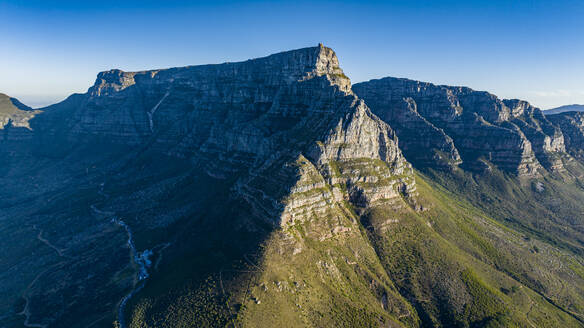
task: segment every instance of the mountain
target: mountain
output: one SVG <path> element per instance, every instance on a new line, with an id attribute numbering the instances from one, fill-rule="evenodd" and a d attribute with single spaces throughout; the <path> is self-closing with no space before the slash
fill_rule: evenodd
<path id="1" fill-rule="evenodd" d="M 546 115 L 551 115 L 566 112 L 573 112 L 571 111 L 579 112 L 583 112 L 584 110 L 584 105 L 572 104 L 574 105 L 566 105 L 551 109 L 549 109 L 542 112 Z"/>
<path id="2" fill-rule="evenodd" d="M 566 148 L 571 155 L 577 158 L 581 159 L 583 155 L 582 148 L 584 140 L 584 117 L 581 111 L 570 111 L 568 112 L 563 112 L 556 114 L 547 115 L 547 118 L 552 122 L 558 126 L 564 131 Z"/>
<path id="3" fill-rule="evenodd" d="M 540 110 L 521 100 L 502 100 L 491 94 L 464 87 L 438 86 L 430 83 L 388 77 L 382 79 L 356 84 L 353 89 L 372 109 L 374 113 L 392 124 L 402 141 L 401 147 L 412 162 L 425 166 L 435 166 L 436 162 L 455 166 L 461 164 L 472 170 L 480 170 L 492 164 L 503 170 L 525 176 L 535 175 L 542 166 L 548 169 L 558 169 L 562 164 L 556 160 L 556 154 L 565 152 L 564 140 L 561 130 L 546 119 Z"/>
<path id="4" fill-rule="evenodd" d="M 113 70 L 100 73 L 86 94 L 75 94 L 60 103 L 36 110 L 24 124 L 4 124 L 0 140 L 0 282 L 0 326 L 5 327 L 268 327 L 431 327 L 584 326 L 584 229 L 581 221 L 584 167 L 574 150 L 582 147 L 564 125 L 545 118 L 540 110 L 520 100 L 503 100 L 482 91 L 390 78 L 352 85 L 333 50 L 321 45 L 240 62 L 136 72 Z"/>
<path id="5" fill-rule="evenodd" d="M 19 101 L 4 94 L 0 93 L 0 129 L 4 129 L 8 125 L 12 125 L 18 127 L 28 127 L 28 121 L 39 111 L 35 111 L 31 108 L 23 104 Z"/>

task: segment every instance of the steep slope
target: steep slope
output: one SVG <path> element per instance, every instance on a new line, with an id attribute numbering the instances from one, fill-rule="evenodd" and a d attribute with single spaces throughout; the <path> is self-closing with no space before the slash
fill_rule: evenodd
<path id="1" fill-rule="evenodd" d="M 565 151 L 562 132 L 551 124 L 543 115 L 540 110 L 523 101 L 515 100 L 501 100 L 491 94 L 462 87 L 439 86 L 429 83 L 388 77 L 382 79 L 359 83 L 353 87 L 358 96 L 363 98 L 376 114 L 392 124 L 402 139 L 402 147 L 412 153 L 408 158 L 414 163 L 419 162 L 421 167 L 435 166 L 430 158 L 434 158 L 446 165 L 458 165 L 461 159 L 463 166 L 475 171 L 483 169 L 492 164 L 506 171 L 525 176 L 536 176 L 542 165 L 547 169 L 561 169 L 561 163 L 554 154 Z M 431 155 L 425 150 L 430 149 Z M 411 117 L 417 117 L 414 121 Z"/>
<path id="2" fill-rule="evenodd" d="M 565 137 L 566 150 L 573 156 L 582 160 L 584 149 L 584 115 L 580 112 L 571 111 L 573 112 L 564 112 L 551 115 L 546 113 L 548 120 L 549 120 L 561 128 Z"/>
<path id="3" fill-rule="evenodd" d="M 583 167 L 581 162 L 574 159 L 584 146 L 578 138 L 578 120 L 573 113 L 544 116 L 540 110 L 521 100 L 501 100 L 490 94 L 459 87 L 438 86 L 404 79 L 384 78 L 354 85 L 354 89 L 371 107 L 374 112 L 395 128 L 406 156 L 433 186 L 434 191 L 447 190 L 452 204 L 468 203 L 477 210 L 484 213 L 506 229 L 520 235 L 527 241 L 535 239 L 554 249 L 543 255 L 537 247 L 528 251 L 536 256 L 526 255 L 525 242 L 516 242 L 513 247 L 508 242 L 514 239 L 496 227 L 486 228 L 498 233 L 486 233 L 484 224 L 472 217 L 464 219 L 474 223 L 455 236 L 444 230 L 439 233 L 450 242 L 458 246 L 465 237 L 473 239 L 464 248 L 480 245 L 481 250 L 470 251 L 473 256 L 490 263 L 516 281 L 528 286 L 563 311 L 577 320 L 582 320 L 580 282 L 573 281 L 569 284 L 576 289 L 568 290 L 563 279 L 577 276 L 584 237 L 581 222 L 582 177 Z M 459 151 L 463 164 L 458 168 L 452 151 L 444 151 L 446 137 L 451 138 L 453 147 Z M 530 173 L 522 169 L 527 161 L 544 167 Z M 559 262 L 556 269 L 544 266 L 537 257 Z M 413 125 L 410 119 L 414 114 L 428 123 Z M 504 135 L 512 133 L 521 139 L 521 143 L 514 143 Z M 478 170 L 477 161 L 488 164 L 488 170 Z M 472 156 L 471 144 L 484 155 Z M 426 137 L 437 128 L 444 134 Z M 450 209 L 451 219 L 458 217 L 455 209 Z M 569 267 L 572 272 L 559 273 L 564 266 Z M 425 161 L 431 153 L 437 161 Z M 451 314 L 451 320 L 459 320 L 456 314 Z M 518 255 L 526 262 L 518 261 Z"/>
<path id="4" fill-rule="evenodd" d="M 135 300 L 163 285 L 152 303 L 163 313 L 177 300 L 174 296 L 233 265 L 246 254 L 257 253 L 259 245 L 270 232 L 316 216 L 329 217 L 331 229 L 345 229 L 338 223 L 350 219 L 348 205 L 363 209 L 371 204 L 403 202 L 402 197 L 415 190 L 411 167 L 403 158 L 392 130 L 372 114 L 363 102 L 354 96 L 332 50 L 320 46 L 283 53 L 245 62 L 130 73 L 116 70 L 100 73 L 94 86 L 85 95 L 73 95 L 63 102 L 46 108 L 30 122 L 30 128 L 7 126 L 2 158 L 8 168 L 3 178 L 3 194 L 12 195 L 3 206 L 7 218 L 15 224 L 6 228 L 7 235 L 18 229 L 35 237 L 30 244 L 52 240 L 53 254 L 9 256 L 9 267 L 30 266 L 31 274 L 9 277 L 11 287 L 24 286 L 7 292 L 5 310 L 14 317 L 25 315 L 27 325 L 69 326 L 82 313 L 92 313 L 83 319 L 106 325 Z M 135 252 L 152 251 L 161 273 L 150 272 L 147 285 L 132 272 L 140 266 Z M 104 232 L 99 235 L 117 241 L 106 248 L 83 249 L 85 243 L 94 244 L 98 239 L 89 238 L 96 229 Z M 104 258 L 114 248 L 125 251 L 123 239 L 126 231 L 133 245 L 129 260 L 125 254 Z M 61 284 L 64 267 L 78 266 L 67 284 Z M 112 284 L 98 293 L 89 287 L 104 279 Z M 165 275 L 163 267 L 183 267 L 172 275 Z M 69 222 L 74 231 L 56 229 L 63 221 Z M 36 204 L 28 211 L 21 211 L 24 200 Z M 385 320 L 394 321 L 387 311 L 379 308 Z M 93 268 L 98 262 L 103 271 L 97 274 Z M 17 183 L 30 177 L 35 179 L 29 184 Z M 374 297 L 372 290 L 365 290 L 363 296 Z M 101 297 L 103 301 L 85 302 L 90 298 Z M 235 293 L 239 285 L 221 294 Z M 18 293 L 23 297 L 16 303 L 11 303 Z M 66 305 L 62 303 L 63 296 L 71 299 Z M 231 280 L 240 276 L 231 270 Z M 125 326 L 124 318 L 119 316 L 120 325 Z M 403 304 L 396 292 L 388 289 Z M 80 291 L 71 296 L 71 289 Z"/>
<path id="5" fill-rule="evenodd" d="M 332 49 L 320 45 L 241 62 L 137 72 L 109 71 L 100 73 L 87 93 L 73 95 L 59 104 L 40 109 L 26 126 L 6 125 L 0 147 L 0 268 L 0 327 L 123 327 L 432 327 L 581 327 L 584 309 L 582 243 L 578 200 L 583 191 L 576 182 L 562 184 L 561 175 L 538 176 L 563 146 L 561 132 L 532 107 L 521 101 L 502 101 L 486 93 L 401 80 L 399 96 L 388 98 L 386 90 L 366 87 L 368 97 L 356 96 Z M 570 206 L 559 206 L 550 195 L 555 188 Z M 572 178 L 582 168 L 575 160 L 565 165 Z M 406 159 L 424 171 L 417 173 Z M 534 224 L 521 226 L 532 216 Z M 455 168 L 461 164 L 473 173 Z M 418 98 L 418 87 L 426 94 Z"/>
<path id="6" fill-rule="evenodd" d="M 0 93 L 0 130 L 6 130 L 11 126 L 29 128 L 29 120 L 39 113 L 39 112 L 23 104 L 19 101 L 4 94 Z M 7 137 L 6 131 L 0 135 L 0 140 Z"/>

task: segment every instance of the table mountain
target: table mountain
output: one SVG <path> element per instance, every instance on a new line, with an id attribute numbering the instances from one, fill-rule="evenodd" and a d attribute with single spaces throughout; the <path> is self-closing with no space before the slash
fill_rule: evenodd
<path id="1" fill-rule="evenodd" d="M 0 237 L 0 325 L 8 327 L 253 327 L 309 327 L 552 326 L 581 327 L 584 319 L 584 258 L 580 172 L 584 167 L 572 154 L 571 132 L 524 101 L 500 99 L 484 92 L 391 78 L 351 86 L 333 50 L 321 45 L 240 62 L 133 72 L 112 70 L 100 73 L 86 94 L 75 94 L 60 103 L 33 111 L 10 99 L 0 142 Z"/>

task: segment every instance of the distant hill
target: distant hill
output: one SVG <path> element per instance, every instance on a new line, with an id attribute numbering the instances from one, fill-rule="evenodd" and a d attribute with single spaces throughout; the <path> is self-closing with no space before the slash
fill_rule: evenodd
<path id="1" fill-rule="evenodd" d="M 23 104 L 18 100 L 14 98 L 12 98 L 5 94 L 1 93 L 0 94 L 0 112 L 12 113 L 16 112 L 20 110 L 31 110 L 33 109 Z"/>
<path id="2" fill-rule="evenodd" d="M 570 105 L 566 105 L 551 109 L 543 111 L 544 115 L 549 115 L 556 114 L 564 112 L 576 111 L 577 112 L 584 112 L 584 105 L 574 104 Z"/>
<path id="3" fill-rule="evenodd" d="M 30 107 L 25 105 L 18 100 L 10 97 L 6 94 L 0 93 L 0 130 L 10 123 L 11 125 L 19 127 L 28 127 L 28 121 L 40 111 L 34 110 Z"/>

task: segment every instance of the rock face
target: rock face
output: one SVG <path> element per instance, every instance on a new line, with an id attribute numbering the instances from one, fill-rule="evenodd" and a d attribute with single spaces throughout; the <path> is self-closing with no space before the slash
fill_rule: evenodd
<path id="1" fill-rule="evenodd" d="M 435 167 L 454 166 L 461 163 L 472 170 L 484 169 L 486 164 L 491 163 L 506 171 L 524 175 L 535 175 L 542 166 L 548 169 L 560 169 L 561 163 L 556 162 L 554 154 L 565 151 L 562 132 L 545 118 L 540 110 L 523 101 L 517 100 L 502 100 L 491 94 L 462 87 L 440 86 L 428 83 L 404 79 L 387 77 L 382 79 L 359 83 L 353 86 L 355 93 L 366 101 L 374 113 L 393 126 L 401 140 L 400 145 L 409 160 L 422 167 Z"/>
<path id="2" fill-rule="evenodd" d="M 343 74 L 334 51 L 322 46 L 292 51 L 244 62 L 129 73 L 116 70 L 100 73 L 94 85 L 71 115 L 67 139 L 94 142 L 104 139 L 125 144 L 137 144 L 150 143 L 151 147 L 172 156 L 191 158 L 205 166 L 211 176 L 229 176 L 228 167 L 246 167 L 253 171 L 252 178 L 239 180 L 236 188 L 246 200 L 252 204 L 260 216 L 272 221 L 276 220 L 281 209 L 280 198 L 286 196 L 289 186 L 281 182 L 282 190 L 265 190 L 274 170 L 285 176 L 290 174 L 288 166 L 302 156 L 313 164 L 329 185 L 349 185 L 363 193 L 362 202 L 398 197 L 394 181 L 380 181 L 377 187 L 357 187 L 358 182 L 371 182 L 372 177 L 355 170 L 352 175 L 334 176 L 331 165 L 341 165 L 364 159 L 368 161 L 380 160 L 389 165 L 378 180 L 408 173 L 410 169 L 397 146 L 397 139 L 390 127 L 371 113 L 365 104 L 352 93 L 350 80 Z M 69 110 L 67 101 L 50 110 L 55 111 Z M 53 131 L 58 134 L 65 131 Z"/>
<path id="3" fill-rule="evenodd" d="M 244 62 L 197 66 L 138 72 L 126 72 L 114 70 L 99 73 L 95 83 L 85 95 L 73 95 L 63 102 L 44 109 L 45 114 L 38 117 L 32 125 L 37 143 L 42 144 L 58 138 L 68 144 L 116 143 L 134 146 L 148 144 L 149 149 L 181 158 L 190 158 L 204 166 L 211 176 L 225 177 L 233 167 L 260 170 L 252 176 L 267 174 L 264 169 L 274 170 L 271 165 L 284 165 L 295 162 L 302 154 L 313 163 L 332 185 L 350 185 L 364 193 L 362 203 L 375 199 L 397 197 L 394 182 L 378 182 L 383 185 L 361 189 L 355 184 L 359 181 L 374 184 L 369 176 L 354 172 L 354 177 L 334 175 L 330 166 L 363 159 L 380 160 L 389 165 L 389 171 L 378 173 L 387 178 L 393 175 L 402 175 L 411 171 L 397 146 L 397 138 L 389 126 L 374 116 L 365 104 L 352 93 L 350 80 L 345 76 L 333 51 L 321 45 L 317 47 L 290 51 Z M 288 186 L 267 198 L 256 199 L 263 191 L 253 189 L 252 180 L 238 183 L 241 194 L 259 209 L 271 209 L 265 214 L 274 220 L 280 210 L 279 199 L 287 193 Z M 386 188 L 379 197 L 378 188 Z"/>
<path id="4" fill-rule="evenodd" d="M 584 113 L 580 112 L 564 112 L 546 116 L 549 120 L 561 128 L 564 136 L 566 150 L 573 156 L 579 159 L 583 159 L 584 153 Z"/>
<path id="5" fill-rule="evenodd" d="M 51 188 L 73 190 L 79 186 L 61 185 L 83 180 L 83 185 L 104 185 L 105 177 L 93 178 L 90 172 L 99 166 L 105 173 L 114 169 L 119 180 L 116 191 L 142 187 L 135 194 L 107 196 L 104 205 L 97 202 L 104 197 L 102 192 L 79 207 L 81 215 L 99 216 L 99 224 L 111 224 L 102 220 L 107 213 L 119 213 L 136 235 L 148 228 L 167 229 L 186 216 L 207 215 L 200 226 L 215 229 L 200 237 L 201 246 L 193 246 L 190 238 L 178 237 L 183 231 L 165 238 L 188 249 L 213 245 L 202 241 L 211 236 L 220 240 L 230 233 L 238 240 L 228 252 L 240 252 L 254 243 L 245 240 L 261 240 L 262 231 L 281 228 L 321 216 L 332 215 L 345 218 L 350 203 L 357 212 L 377 204 L 387 203 L 408 207 L 403 199 L 416 193 L 411 166 L 399 151 L 397 137 L 389 125 L 373 115 L 365 103 L 352 93 L 350 80 L 344 75 L 334 51 L 321 45 L 243 62 L 196 66 L 139 72 L 110 71 L 99 73 L 95 83 L 86 94 L 74 94 L 61 103 L 44 108 L 25 126 L 12 124 L 0 146 L 0 155 L 6 154 L 10 181 L 26 178 L 29 173 L 20 169 L 13 155 L 15 151 L 22 153 L 22 162 L 37 163 L 46 170 L 52 167 L 63 173 L 73 162 L 85 169 L 74 168 L 75 178 L 63 178 L 51 182 Z M 56 302 L 71 286 L 62 285 L 49 296 L 28 291 L 30 323 L 49 324 L 65 321 L 65 315 L 81 311 L 73 301 L 56 314 L 42 315 L 38 304 Z M 168 198 L 180 198 L 181 205 L 168 206 Z M 98 158 L 116 159 L 120 151 L 124 156 L 104 165 Z M 220 190 L 218 195 L 207 199 L 206 190 Z M 51 194 L 45 186 L 36 182 L 43 193 Z M 114 272 L 100 273 L 101 277 L 116 276 Z M 58 165 L 43 166 L 47 158 Z M 159 249 L 164 246 L 154 244 L 143 247 Z M 150 172 L 143 170 L 145 165 L 157 168 Z M 228 215 L 227 226 L 218 224 Z M 90 225 L 82 227 L 81 231 L 96 228 Z M 160 158 L 169 158 L 167 165 L 163 165 Z M 179 189 L 177 180 L 188 186 Z M 183 190 L 190 190 L 191 195 L 182 195 Z M 202 234 L 198 226 L 192 234 Z M 147 211 L 154 203 L 159 208 Z M 57 274 L 43 275 L 47 280 Z M 179 250 L 165 249 L 170 253 L 183 251 Z M 5 190 L 5 195 L 15 194 L 10 190 Z M 107 301 L 114 305 L 119 299 Z M 58 175 L 43 173 L 43 177 Z M 140 217 L 135 222 L 127 218 Z"/>
<path id="6" fill-rule="evenodd" d="M 510 197 L 532 195 L 518 183 L 511 196 L 498 182 L 515 183 L 516 179 L 498 180 L 496 175 L 477 175 L 469 194 L 485 196 L 489 206 L 512 205 L 496 211 L 521 224 L 531 217 L 536 224 L 511 226 L 508 231 L 486 219 L 487 212 L 430 185 L 423 174 L 417 184 L 408 157 L 416 166 L 449 169 L 463 164 L 474 170 L 495 165 L 520 175 L 533 175 L 542 168 L 560 169 L 553 156 L 564 152 L 562 126 L 570 152 L 581 142 L 582 118 L 546 120 L 538 109 L 518 100 L 503 100 L 482 91 L 389 78 L 351 86 L 332 50 L 321 45 L 241 62 L 136 72 L 113 70 L 100 73 L 86 94 L 75 94 L 60 103 L 35 111 L 8 97 L 1 98 L 0 167 L 0 327 L 176 327 L 189 326 L 294 327 L 317 326 L 384 327 L 528 325 L 533 317 L 542 320 L 544 326 L 574 326 L 562 307 L 581 314 L 581 261 L 538 239 L 539 226 L 578 226 L 579 197 L 562 211 L 542 212 L 540 207 L 520 206 Z M 494 191 L 475 188 L 484 177 L 495 180 Z M 538 181 L 533 184 L 539 198 L 554 186 Z M 456 170 L 433 175 L 437 179 L 469 176 Z M 533 304 L 524 321 L 516 304 Z M 547 297 L 530 299 L 529 287 Z M 578 236 L 564 250 L 572 249 L 582 238 Z M 546 303 L 548 298 L 559 301 L 557 306 Z"/>

